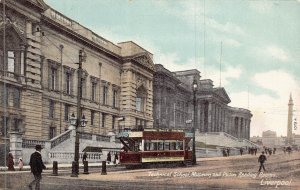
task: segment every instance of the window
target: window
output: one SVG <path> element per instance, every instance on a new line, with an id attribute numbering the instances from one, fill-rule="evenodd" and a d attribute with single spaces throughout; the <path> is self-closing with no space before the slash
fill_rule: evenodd
<path id="1" fill-rule="evenodd" d="M 21 70 L 20 73 L 22 75 L 24 75 L 24 68 L 25 70 L 24 65 L 24 52 L 21 52 L 21 60 L 20 64 L 21 62 L 20 69 Z"/>
<path id="2" fill-rule="evenodd" d="M 106 105 L 107 105 L 108 91 L 108 87 L 107 86 L 103 86 L 103 104 Z"/>
<path id="3" fill-rule="evenodd" d="M 106 116 L 105 113 L 102 113 L 102 124 L 101 125 L 104 129 L 105 125 L 105 120 Z"/>
<path id="4" fill-rule="evenodd" d="M 15 88 L 13 90 L 13 107 L 18 108 L 20 107 L 20 93 L 19 89 Z"/>
<path id="5" fill-rule="evenodd" d="M 55 105 L 54 100 L 49 100 L 49 118 L 52 118 L 53 120 L 54 116 L 54 107 Z"/>
<path id="6" fill-rule="evenodd" d="M 138 97 L 136 99 L 136 110 L 138 111 L 142 111 L 142 98 Z"/>
<path id="7" fill-rule="evenodd" d="M 10 72 L 14 73 L 15 71 L 15 53 L 12 51 L 8 51 L 7 57 L 8 55 L 8 61 L 7 59 L 8 66 L 7 71 Z"/>
<path id="8" fill-rule="evenodd" d="M 71 74 L 67 72 L 65 76 L 66 80 L 65 83 L 66 81 L 65 89 L 66 87 L 65 91 L 67 94 L 71 94 Z"/>
<path id="9" fill-rule="evenodd" d="M 96 91 L 97 83 L 96 82 L 92 82 L 92 84 L 91 91 L 92 89 L 91 95 L 91 99 L 92 101 L 96 101 Z"/>
<path id="10" fill-rule="evenodd" d="M 56 135 L 56 128 L 54 127 L 50 127 L 49 130 L 49 139 L 51 139 L 55 137 Z"/>
<path id="11" fill-rule="evenodd" d="M 13 128 L 14 126 L 14 131 L 19 131 L 20 130 L 19 127 L 21 121 L 18 119 L 14 119 L 14 121 L 13 126 L 14 124 Z"/>
<path id="12" fill-rule="evenodd" d="M 56 90 L 57 76 L 57 69 L 52 67 L 50 67 L 49 76 L 49 89 L 54 90 Z"/>
<path id="13" fill-rule="evenodd" d="M 115 116 L 112 116 L 112 129 L 116 128 L 115 127 Z"/>
<path id="14" fill-rule="evenodd" d="M 9 118 L 7 117 L 2 117 L 1 120 L 2 118 L 1 125 L 1 135 L 3 136 L 7 136 L 8 134 L 9 128 L 8 123 L 9 125 Z"/>
<path id="15" fill-rule="evenodd" d="M 117 104 L 117 97 L 118 93 L 117 95 L 117 90 L 113 90 L 113 106 L 114 108 L 118 107 Z"/>
<path id="16" fill-rule="evenodd" d="M 91 125 L 94 125 L 94 121 L 95 111 L 91 110 Z"/>
<path id="17" fill-rule="evenodd" d="M 67 121 L 69 120 L 70 110 L 70 105 L 69 104 L 65 104 L 65 109 L 64 120 Z"/>

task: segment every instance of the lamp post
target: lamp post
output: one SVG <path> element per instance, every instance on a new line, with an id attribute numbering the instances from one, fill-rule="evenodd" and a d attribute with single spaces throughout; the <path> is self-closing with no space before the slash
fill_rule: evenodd
<path id="1" fill-rule="evenodd" d="M 193 126 L 192 130 L 193 134 L 192 156 L 192 164 L 195 165 L 196 165 L 196 158 L 195 141 L 195 132 L 196 122 L 197 124 L 196 119 L 196 94 L 198 86 L 196 79 L 194 78 L 192 86 L 193 94 L 193 107 L 194 105 L 193 112 Z"/>
<path id="2" fill-rule="evenodd" d="M 85 126 L 87 122 L 84 115 L 81 117 L 81 108 L 82 88 L 82 63 L 85 62 L 86 58 L 86 53 L 83 51 L 85 50 L 79 50 L 78 77 L 78 81 L 77 100 L 77 116 L 76 120 L 75 117 L 74 112 L 70 118 L 70 122 L 74 124 L 75 124 L 75 147 L 74 160 L 72 164 L 72 172 L 71 177 L 78 177 L 79 173 L 79 133 L 78 129 L 79 127 L 83 127 Z"/>

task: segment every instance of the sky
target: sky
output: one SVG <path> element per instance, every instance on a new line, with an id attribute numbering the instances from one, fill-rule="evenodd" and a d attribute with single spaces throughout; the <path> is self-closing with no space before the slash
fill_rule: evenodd
<path id="1" fill-rule="evenodd" d="M 300 21 L 300 0 L 84 0 L 43 0 L 51 7 L 83 25 L 106 39 L 114 43 L 129 41 L 135 42 L 154 54 L 154 63 L 161 64 L 170 71 L 175 71 L 191 69 L 198 69 L 202 79 L 213 79 L 215 87 L 224 87 L 231 100 L 230 106 L 249 109 L 253 115 L 251 122 L 251 136 L 262 136 L 262 131 L 271 130 L 276 131 L 278 136 L 286 136 L 287 129 L 288 103 L 291 93 L 294 103 L 293 119 L 298 121 L 297 130 L 293 129 L 293 133 L 300 134 Z"/>

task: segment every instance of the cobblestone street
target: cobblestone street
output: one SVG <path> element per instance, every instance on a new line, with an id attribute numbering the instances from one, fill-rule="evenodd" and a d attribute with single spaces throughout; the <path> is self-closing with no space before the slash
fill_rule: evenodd
<path id="1" fill-rule="evenodd" d="M 277 189 L 300 189 L 300 157 L 299 152 L 295 152 L 290 155 L 280 154 L 269 156 L 265 166 L 267 171 L 258 175 L 258 167 L 257 156 L 253 156 L 249 155 L 229 157 L 201 159 L 195 167 L 158 168 L 129 170 L 124 170 L 124 168 L 110 168 L 107 175 L 102 175 L 94 169 L 92 173 L 88 175 L 81 174 L 78 178 L 71 178 L 69 173 L 63 173 L 56 177 L 49 175 L 49 173 L 45 173 L 41 185 L 42 189 L 70 189 L 74 190 L 85 189 L 273 189 L 277 187 Z M 28 173 L 22 173 L 16 172 L 18 175 L 6 174 L 7 186 L 10 189 L 27 189 L 26 185 L 33 177 Z M 21 183 L 14 183 L 19 180 Z"/>

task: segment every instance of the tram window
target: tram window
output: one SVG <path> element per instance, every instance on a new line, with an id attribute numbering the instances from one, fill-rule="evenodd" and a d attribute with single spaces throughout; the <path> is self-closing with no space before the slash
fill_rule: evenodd
<path id="1" fill-rule="evenodd" d="M 145 141 L 144 146 L 144 151 L 146 151 L 150 150 L 150 145 L 151 145 L 150 141 Z"/>
<path id="2" fill-rule="evenodd" d="M 183 142 L 177 141 L 176 144 L 176 150 L 183 150 Z"/>
<path id="3" fill-rule="evenodd" d="M 170 142 L 165 142 L 164 145 L 164 150 L 170 150 Z"/>
<path id="4" fill-rule="evenodd" d="M 158 149 L 157 144 L 157 142 L 152 142 L 151 145 L 151 150 L 157 150 Z"/>
<path id="5" fill-rule="evenodd" d="M 158 142 L 158 150 L 164 150 L 163 143 L 164 142 Z"/>
<path id="6" fill-rule="evenodd" d="M 176 150 L 176 142 L 170 142 L 170 150 Z"/>

